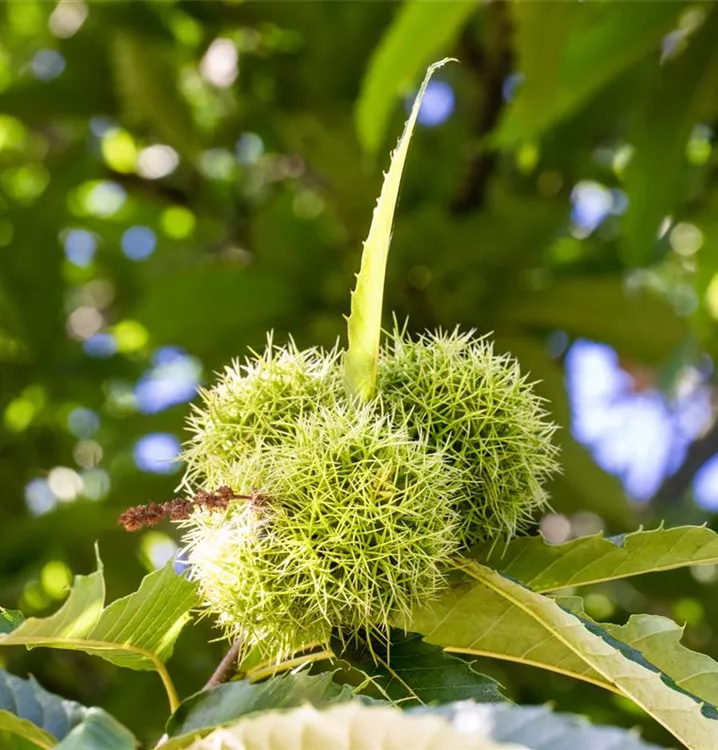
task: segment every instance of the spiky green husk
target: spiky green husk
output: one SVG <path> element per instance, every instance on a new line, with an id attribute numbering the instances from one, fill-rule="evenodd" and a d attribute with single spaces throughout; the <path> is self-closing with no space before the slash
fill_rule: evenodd
<path id="1" fill-rule="evenodd" d="M 229 485 L 236 493 L 249 495 L 256 488 L 264 499 L 260 504 L 238 499 L 222 512 L 197 509 L 185 524 L 191 575 L 197 580 L 206 607 L 230 637 L 241 637 L 248 646 L 260 642 L 269 654 L 280 655 L 304 643 L 325 639 L 333 626 L 348 635 L 360 630 L 383 631 L 443 587 L 445 573 L 455 552 L 480 540 L 508 538 L 547 500 L 541 484 L 555 468 L 554 426 L 546 420 L 542 404 L 511 358 L 495 355 L 487 342 L 458 333 L 426 335 L 413 342 L 398 332 L 382 350 L 379 365 L 379 396 L 366 406 L 349 405 L 343 391 L 340 352 L 268 346 L 263 354 L 227 368 L 191 418 L 192 437 L 184 455 L 188 465 L 184 485 L 192 491 Z"/>
<path id="2" fill-rule="evenodd" d="M 187 524 L 188 559 L 206 605 L 231 637 L 242 637 L 247 644 L 261 642 L 273 652 L 289 652 L 299 639 L 308 642 L 324 639 L 333 626 L 350 635 L 359 630 L 386 632 L 389 623 L 409 613 L 411 607 L 432 597 L 444 584 L 444 575 L 452 555 L 457 551 L 457 518 L 453 506 L 458 486 L 455 472 L 440 455 L 377 412 L 376 403 L 366 407 L 321 407 L 299 419 L 293 439 L 269 446 L 258 444 L 251 453 L 233 464 L 221 478 L 222 482 L 246 492 L 259 487 L 266 499 L 259 508 L 249 503 L 236 503 L 220 514 L 197 510 Z"/>
<path id="3" fill-rule="evenodd" d="M 541 399 L 536 395 L 514 359 L 495 354 L 491 344 L 484 339 L 475 339 L 471 333 L 439 332 L 410 340 L 401 332 L 395 332 L 381 352 L 378 375 L 378 389 L 387 403 L 409 426 L 411 435 L 424 434 L 431 448 L 443 451 L 461 475 L 462 487 L 461 498 L 457 506 L 461 520 L 460 537 L 464 547 L 490 539 L 510 538 L 524 527 L 537 510 L 547 506 L 547 496 L 542 484 L 557 469 L 556 450 L 551 441 L 556 426 L 549 421 Z"/>
<path id="4" fill-rule="evenodd" d="M 185 485 L 217 487 L 223 483 L 219 480 L 234 461 L 241 460 L 260 443 L 268 447 L 281 445 L 293 439 L 298 420 L 320 406 L 330 407 L 343 396 L 342 376 L 339 367 L 339 352 L 337 348 L 327 351 L 315 348 L 299 351 L 293 341 L 283 347 L 273 346 L 270 337 L 265 351 L 241 362 L 237 359 L 223 371 L 218 382 L 209 390 L 201 390 L 202 408 L 194 407 L 189 426 L 192 436 L 182 457 L 187 463 Z"/>

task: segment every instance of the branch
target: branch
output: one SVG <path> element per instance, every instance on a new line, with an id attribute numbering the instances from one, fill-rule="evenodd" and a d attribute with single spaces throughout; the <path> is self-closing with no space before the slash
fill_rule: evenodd
<path id="1" fill-rule="evenodd" d="M 485 146 L 485 137 L 495 128 L 504 105 L 503 93 L 506 78 L 512 72 L 513 52 L 511 43 L 512 29 L 509 2 L 494 2 L 485 7 L 485 24 L 487 31 L 482 46 L 478 46 L 472 35 L 472 26 L 467 27 L 461 41 L 460 57 L 468 66 L 481 90 L 481 96 L 475 119 L 476 149 L 460 191 L 453 201 L 452 209 L 455 214 L 465 214 L 481 206 L 484 200 L 488 181 L 496 165 L 497 154 Z"/>
<path id="2" fill-rule="evenodd" d="M 650 507 L 656 510 L 666 509 L 673 506 L 685 496 L 699 470 L 718 452 L 718 419 L 715 419 L 706 433 L 696 440 L 689 446 L 685 459 L 676 471 L 665 479 L 650 501 Z"/>
<path id="3" fill-rule="evenodd" d="M 231 647 L 218 666 L 202 690 L 207 690 L 229 681 L 236 671 L 238 658 L 242 643 L 241 639 L 237 639 L 233 643 Z"/>

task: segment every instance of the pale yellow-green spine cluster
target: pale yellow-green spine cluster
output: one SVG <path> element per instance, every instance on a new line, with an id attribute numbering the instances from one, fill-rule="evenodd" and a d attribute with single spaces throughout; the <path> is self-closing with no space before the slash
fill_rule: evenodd
<path id="1" fill-rule="evenodd" d="M 494 354 L 488 342 L 458 333 L 426 335 L 415 340 L 396 332 L 380 352 L 377 395 L 366 405 L 345 398 L 341 351 L 268 346 L 265 352 L 227 368 L 190 419 L 192 435 L 186 450 L 186 489 L 193 491 L 228 485 L 239 494 L 261 493 L 261 504 L 239 499 L 221 513 L 198 509 L 184 523 L 191 576 L 198 581 L 205 606 L 230 637 L 242 637 L 248 645 L 262 642 L 269 652 L 280 655 L 307 641 L 324 640 L 333 627 L 348 637 L 360 630 L 379 635 L 442 588 L 453 556 L 478 540 L 509 539 L 547 502 L 542 484 L 555 468 L 554 428 L 514 359 Z"/>

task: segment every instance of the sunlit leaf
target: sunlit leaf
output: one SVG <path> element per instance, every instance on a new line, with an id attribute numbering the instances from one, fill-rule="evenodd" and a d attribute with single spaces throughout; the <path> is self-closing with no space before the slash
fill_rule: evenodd
<path id="1" fill-rule="evenodd" d="M 653 530 L 636 532 L 607 538 L 600 534 L 576 539 L 557 545 L 548 544 L 542 537 L 529 537 L 517 538 L 501 549 L 478 548 L 474 550 L 475 559 L 487 563 L 527 585 L 535 591 L 542 592 L 700 564 L 718 564 L 718 534 L 707 527 L 685 526 L 671 529 L 660 528 Z"/>
<path id="2" fill-rule="evenodd" d="M 104 609 L 104 582 L 101 569 L 88 576 L 77 576 L 67 601 L 54 615 L 46 618 L 29 618 L 9 633 L 0 635 L 0 646 L 23 645 L 29 648 L 44 647 L 78 650 L 101 657 L 117 665 L 139 670 L 155 670 L 160 674 L 173 707 L 179 702 L 163 662 L 171 655 L 174 642 L 189 618 L 189 610 L 197 604 L 196 587 L 183 576 L 176 575 L 171 564 L 146 576 L 137 592 L 114 602 Z"/>
<path id="3" fill-rule="evenodd" d="M 507 658 L 542 666 L 531 660 L 531 652 L 542 648 L 547 669 L 578 676 L 583 662 L 583 678 L 618 692 L 634 701 L 686 745 L 697 750 L 714 746 L 718 739 L 718 713 L 715 708 L 681 688 L 667 675 L 663 673 L 638 650 L 623 643 L 591 621 L 491 569 L 469 562 L 463 568 L 476 582 L 455 588 L 427 609 L 415 613 L 408 627 L 423 633 L 428 641 L 452 650 L 488 655 L 481 648 L 482 633 L 488 633 L 496 645 L 495 654 L 507 653 Z M 526 646 L 517 657 L 517 640 L 521 640 Z M 534 630 L 526 625 L 532 620 L 535 624 Z"/>
<path id="4" fill-rule="evenodd" d="M 420 73 L 431 59 L 449 52 L 449 46 L 467 20 L 479 8 L 476 2 L 456 2 L 428 3 L 421 0 L 410 0 L 400 7 L 396 17 L 373 54 L 363 82 L 356 109 L 356 125 L 362 148 L 374 154 L 383 144 L 392 109 L 398 101 L 398 95 L 407 92 Z"/>
<path id="5" fill-rule="evenodd" d="M 606 631 L 619 640 L 640 650 L 646 658 L 674 681 L 680 687 L 714 705 L 718 705 L 718 663 L 706 655 L 691 650 L 682 645 L 683 628 L 671 620 L 660 616 L 639 614 L 632 616 L 624 626 L 607 623 L 601 625 Z"/>
<path id="6" fill-rule="evenodd" d="M 27 746 L 44 750 L 55 747 L 57 742 L 54 737 L 28 720 L 23 719 L 10 712 L 0 709 L 0 746 L 6 750 L 13 750 Z"/>

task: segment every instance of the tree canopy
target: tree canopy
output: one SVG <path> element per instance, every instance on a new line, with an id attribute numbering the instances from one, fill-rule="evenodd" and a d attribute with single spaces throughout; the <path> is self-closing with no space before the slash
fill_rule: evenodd
<path id="1" fill-rule="evenodd" d="M 459 327 L 490 335 L 497 351 L 515 355 L 557 422 L 562 471 L 549 485 L 553 512 L 536 522 L 554 542 L 602 530 L 615 535 L 658 520 L 716 523 L 718 428 L 714 418 L 718 304 L 718 204 L 715 129 L 718 118 L 718 11 L 711 3 L 667 2 L 296 2 L 11 0 L 0 5 L 0 526 L 0 605 L 40 616 L 57 607 L 75 573 L 92 574 L 98 542 L 111 600 L 135 590 L 140 577 L 176 555 L 178 536 L 169 525 L 129 536 L 116 523 L 127 506 L 173 498 L 179 478 L 177 456 L 194 393 L 234 358 L 292 336 L 300 347 L 344 343 L 350 291 L 388 159 L 427 65 L 447 55 L 458 59 L 437 71 L 426 91 L 400 191 L 384 293 L 385 327 L 408 320 L 409 331 Z M 45 687 L 84 703 L 101 705 L 144 738 L 162 730 L 161 685 L 143 671 L 120 678 L 117 667 L 73 651 L 2 652 L 12 672 L 32 672 Z M 683 643 L 718 657 L 716 567 L 604 584 L 591 578 L 585 601 L 590 616 L 618 624 L 637 611 L 667 614 L 690 625 Z M 596 699 L 598 688 L 524 668 L 482 661 L 481 669 L 506 685 L 510 696 L 525 703 L 561 700 L 561 707 L 618 725 L 642 724 L 648 740 L 668 742 L 662 730 L 621 700 Z M 172 672 L 183 695 L 201 686 L 222 654 L 208 622 L 201 622 L 183 632 Z"/>

